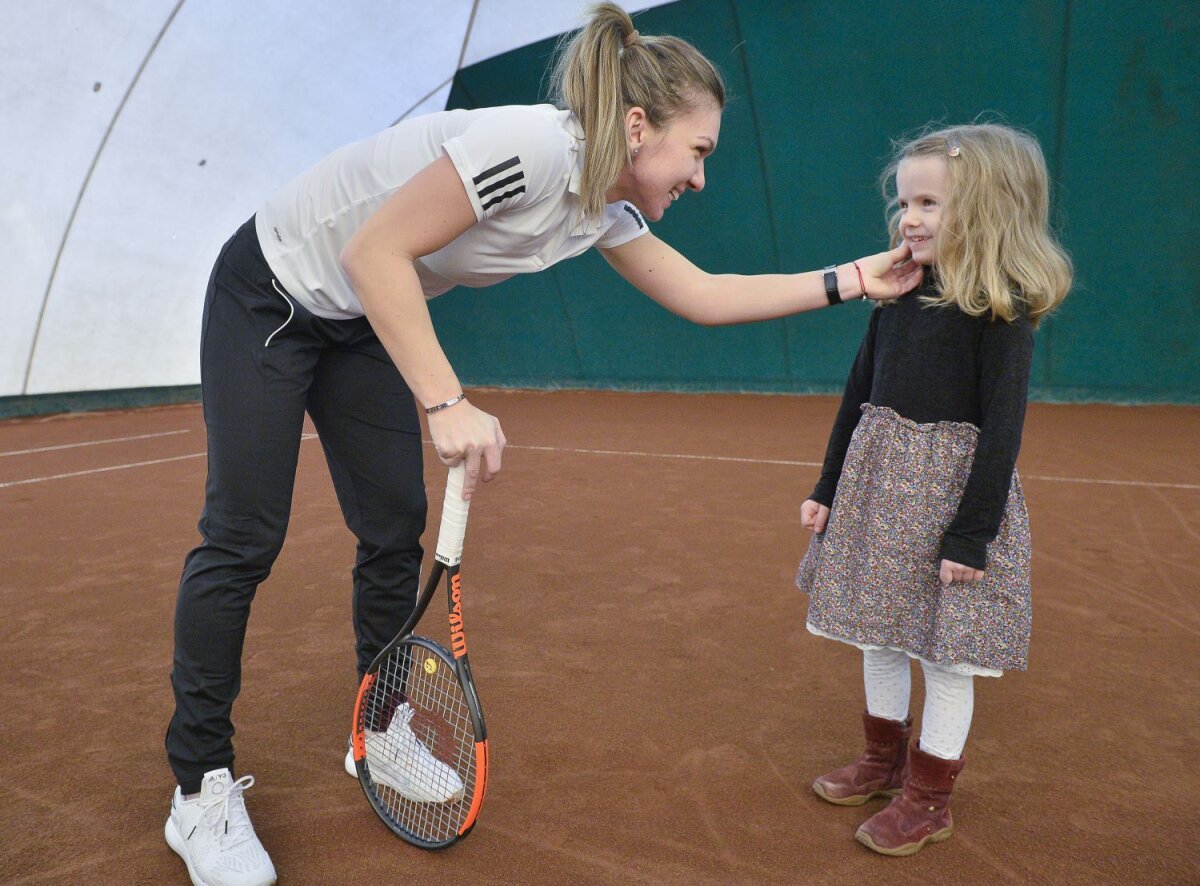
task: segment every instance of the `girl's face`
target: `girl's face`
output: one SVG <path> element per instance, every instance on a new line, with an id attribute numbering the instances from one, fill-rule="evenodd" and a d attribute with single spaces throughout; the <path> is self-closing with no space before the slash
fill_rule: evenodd
<path id="1" fill-rule="evenodd" d="M 646 121 L 640 108 L 631 109 L 626 119 L 628 141 L 631 151 L 637 151 L 607 196 L 608 201 L 626 200 L 632 203 L 651 221 L 660 221 L 668 207 L 688 189 L 699 191 L 705 186 L 704 161 L 716 148 L 721 122 L 721 110 L 709 103 L 677 117 L 667 126 L 661 129 L 652 126 Z"/>
<path id="2" fill-rule="evenodd" d="M 898 205 L 901 212 L 898 229 L 900 235 L 911 248 L 914 261 L 929 267 L 935 263 L 942 212 L 948 195 L 948 170 L 946 158 L 934 155 L 908 157 L 899 163 L 896 178 Z"/>

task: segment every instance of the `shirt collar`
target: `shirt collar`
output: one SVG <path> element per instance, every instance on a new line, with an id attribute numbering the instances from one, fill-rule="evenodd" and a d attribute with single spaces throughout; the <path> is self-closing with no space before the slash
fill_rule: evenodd
<path id="1" fill-rule="evenodd" d="M 582 192 L 582 179 L 584 156 L 584 132 L 575 114 L 568 114 L 563 127 L 570 137 L 571 167 L 568 190 L 578 198 Z M 571 236 L 581 236 L 593 234 L 600 230 L 604 219 L 603 214 L 598 217 L 583 217 L 577 219 L 571 231 Z"/>

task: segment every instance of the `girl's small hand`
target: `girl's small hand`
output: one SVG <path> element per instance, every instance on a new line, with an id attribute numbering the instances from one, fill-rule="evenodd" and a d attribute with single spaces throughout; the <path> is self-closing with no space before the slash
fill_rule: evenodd
<path id="1" fill-rule="evenodd" d="M 464 479 L 463 498 L 469 501 L 479 480 L 489 482 L 501 468 L 501 454 L 506 444 L 506 439 L 496 418 L 464 400 L 453 406 L 429 415 L 428 424 L 435 451 L 443 464 L 452 467 L 465 462 L 466 475 Z"/>
<path id="2" fill-rule="evenodd" d="M 949 586 L 953 581 L 967 582 L 976 581 L 984 578 L 984 571 L 976 569 L 951 561 L 943 559 L 940 565 L 939 579 L 944 586 Z"/>
<path id="3" fill-rule="evenodd" d="M 923 279 L 923 266 L 911 260 L 911 251 L 907 243 L 903 243 L 889 251 L 859 259 L 857 263 L 868 298 L 875 300 L 896 298 L 914 289 Z"/>
<path id="4" fill-rule="evenodd" d="M 810 499 L 804 502 L 801 507 L 801 524 L 803 528 L 809 529 L 817 533 L 824 533 L 830 512 L 830 508 Z"/>

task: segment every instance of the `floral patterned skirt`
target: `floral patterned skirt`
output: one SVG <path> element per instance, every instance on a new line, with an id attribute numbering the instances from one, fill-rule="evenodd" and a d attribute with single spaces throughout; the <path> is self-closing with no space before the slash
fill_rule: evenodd
<path id="1" fill-rule="evenodd" d="M 1030 578 L 1031 544 L 1027 511 L 1019 479 L 1015 471 L 998 537 L 989 545 L 984 579 L 943 587 L 938 579 L 943 534 L 954 518 L 972 465 L 978 431 L 972 424 L 953 422 L 917 424 L 886 408 L 866 404 L 847 453 L 826 531 L 814 537 L 797 573 L 797 586 L 809 595 L 808 628 L 814 633 L 865 648 L 893 648 L 962 673 L 997 676 L 1005 669 L 1026 669 L 1032 618 Z"/>

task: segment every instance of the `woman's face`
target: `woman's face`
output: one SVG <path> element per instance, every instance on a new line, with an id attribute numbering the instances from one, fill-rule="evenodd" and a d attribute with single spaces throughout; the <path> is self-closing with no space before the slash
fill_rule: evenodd
<path id="1" fill-rule="evenodd" d="M 688 189 L 700 191 L 705 185 L 704 162 L 717 146 L 722 112 L 710 101 L 678 117 L 662 129 L 650 126 L 640 108 L 631 109 L 626 118 L 628 142 L 633 158 L 607 196 L 609 202 L 624 200 L 631 202 L 651 221 L 660 221 L 668 207 Z"/>
<path id="2" fill-rule="evenodd" d="M 901 212 L 898 229 L 901 236 L 911 249 L 913 260 L 925 266 L 935 265 L 942 213 L 948 194 L 948 170 L 946 160 L 940 156 L 925 155 L 906 158 L 900 162 L 896 176 L 898 206 Z"/>

